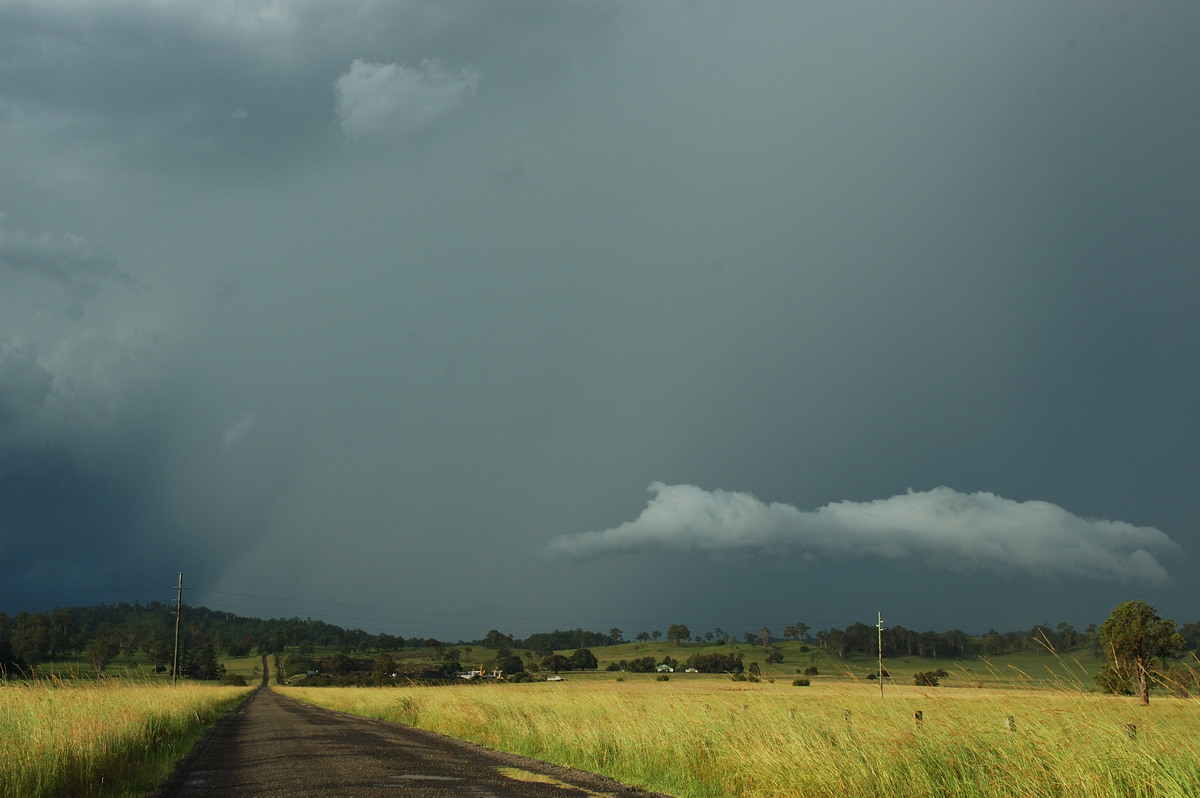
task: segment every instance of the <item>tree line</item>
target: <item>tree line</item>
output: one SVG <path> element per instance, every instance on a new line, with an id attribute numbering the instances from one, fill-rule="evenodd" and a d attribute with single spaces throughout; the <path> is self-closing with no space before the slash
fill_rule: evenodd
<path id="1" fill-rule="evenodd" d="M 122 657 L 130 660 L 139 653 L 157 669 L 169 666 L 173 658 L 174 605 L 154 601 L 61 608 L 39 613 L 0 614 L 0 669 L 12 673 L 45 662 L 86 657 L 98 672 Z M 346 654 L 365 654 L 424 647 L 443 650 L 448 644 L 433 638 L 407 637 L 345 628 L 310 618 L 253 618 L 199 606 L 185 608 L 181 633 L 182 661 L 196 673 L 210 673 L 218 656 L 274 655 L 287 650 L 335 649 Z M 1067 622 L 1034 625 L 1031 629 L 1001 633 L 992 628 L 982 635 L 970 635 L 959 629 L 941 632 L 893 626 L 882 629 L 882 653 L 885 658 L 912 657 L 933 659 L 999 655 L 1033 649 L 1060 652 L 1090 651 L 1098 658 L 1105 656 L 1100 628 L 1093 623 L 1080 631 Z M 802 622 L 784 626 L 781 637 L 765 626 L 738 636 L 719 628 L 696 634 L 685 624 L 670 624 L 664 637 L 677 646 L 695 643 L 722 645 L 740 642 L 766 649 L 789 639 L 841 659 L 854 654 L 878 656 L 881 638 L 875 625 L 860 623 L 817 630 Z M 459 641 L 457 645 L 476 645 L 491 649 L 527 650 L 541 659 L 560 651 L 612 646 L 629 642 L 621 629 L 615 627 L 605 632 L 576 629 L 536 633 L 521 639 L 493 628 L 479 640 Z M 1196 649 L 1200 643 L 1200 621 L 1178 629 L 1184 650 Z M 635 641 L 660 640 L 664 635 L 660 630 L 638 632 Z"/>

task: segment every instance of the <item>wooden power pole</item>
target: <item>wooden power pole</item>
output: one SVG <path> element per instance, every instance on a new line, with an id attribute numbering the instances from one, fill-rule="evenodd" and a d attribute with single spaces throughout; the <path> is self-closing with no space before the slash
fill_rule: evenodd
<path id="1" fill-rule="evenodd" d="M 172 675 L 172 685 L 177 684 L 179 672 L 179 645 L 183 581 L 183 573 L 179 572 L 178 583 L 175 617 L 174 642 L 174 649 Z"/>
<path id="2" fill-rule="evenodd" d="M 881 612 L 878 613 L 877 630 L 878 637 L 877 639 L 878 661 L 878 678 L 881 698 L 883 695 L 883 680 L 884 676 L 882 654 L 882 631 L 883 625 Z"/>

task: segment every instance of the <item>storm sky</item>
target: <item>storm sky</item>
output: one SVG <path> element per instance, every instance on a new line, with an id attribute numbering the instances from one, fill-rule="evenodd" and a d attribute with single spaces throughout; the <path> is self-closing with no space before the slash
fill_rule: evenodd
<path id="1" fill-rule="evenodd" d="M 1200 376 L 1200 7 L 1190 2 L 796 2 L 492 2 L 7 0 L 0 5 L 0 611 L 124 600 L 169 600 L 183 570 L 187 601 L 246 614 L 307 617 L 406 636 L 474 639 L 494 627 L 518 636 L 558 628 L 775 630 L 799 620 L 817 628 L 876 619 L 913 628 L 1020 629 L 1042 622 L 1100 623 L 1116 603 L 1142 597 L 1182 624 L 1200 618 L 1195 588 Z"/>

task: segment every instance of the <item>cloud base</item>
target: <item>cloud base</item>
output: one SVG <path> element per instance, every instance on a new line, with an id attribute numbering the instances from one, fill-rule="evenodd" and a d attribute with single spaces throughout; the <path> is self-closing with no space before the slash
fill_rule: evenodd
<path id="1" fill-rule="evenodd" d="M 693 485 L 669 485 L 657 481 L 649 486 L 650 500 L 638 518 L 606 530 L 560 536 L 549 543 L 548 553 L 574 559 L 651 550 L 714 552 L 741 550 L 773 555 L 911 560 L 939 570 L 1091 579 L 1160 585 L 1172 580 L 1157 557 L 1177 553 L 1181 548 L 1160 530 L 1116 521 L 1083 518 L 1047 501 L 1013 501 L 988 492 L 965 494 L 944 486 L 867 502 L 837 501 L 808 512 L 783 503 L 764 503 L 748 493 L 719 490 L 707 491 Z"/>

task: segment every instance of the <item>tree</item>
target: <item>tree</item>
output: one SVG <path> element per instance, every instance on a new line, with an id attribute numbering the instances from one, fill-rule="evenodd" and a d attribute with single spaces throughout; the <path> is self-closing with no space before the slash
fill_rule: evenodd
<path id="1" fill-rule="evenodd" d="M 1070 624 L 1066 622 L 1060 622 L 1056 626 L 1060 646 L 1064 650 L 1069 650 L 1074 648 L 1078 645 L 1079 635 L 1078 631 Z"/>
<path id="2" fill-rule="evenodd" d="M 673 624 L 669 626 L 667 633 L 667 639 L 673 642 L 677 646 L 681 645 L 683 641 L 687 640 L 690 636 L 690 630 L 686 625 L 680 624 Z"/>
<path id="3" fill-rule="evenodd" d="M 524 662 L 519 656 L 510 653 L 502 657 L 498 656 L 493 662 L 493 667 L 505 675 L 512 676 L 512 675 L 525 672 L 526 668 Z"/>
<path id="4" fill-rule="evenodd" d="M 553 654 L 546 657 L 541 661 L 540 666 L 543 669 L 552 671 L 557 674 L 562 671 L 569 671 L 572 669 L 571 660 L 560 654 Z"/>
<path id="5" fill-rule="evenodd" d="M 806 623 L 798 622 L 795 624 L 784 626 L 784 635 L 785 639 L 791 638 L 800 641 L 804 640 L 810 628 Z"/>
<path id="6" fill-rule="evenodd" d="M 0 636 L 0 680 L 10 676 L 20 674 L 26 669 L 26 665 L 9 641 Z"/>
<path id="7" fill-rule="evenodd" d="M 742 654 L 728 655 L 716 653 L 709 653 L 693 656 L 688 662 L 689 666 L 694 668 L 702 673 L 740 673 L 743 669 L 743 661 Z"/>
<path id="8" fill-rule="evenodd" d="M 1100 628 L 1101 645 L 1109 658 L 1112 670 L 1119 678 L 1135 681 L 1142 705 L 1149 705 L 1150 670 L 1165 658 L 1179 656 L 1187 643 L 1177 631 L 1174 621 L 1162 619 L 1148 603 L 1138 600 L 1119 604 Z"/>
<path id="9" fill-rule="evenodd" d="M 183 674 L 191 678 L 202 680 L 212 680 L 222 678 L 226 669 L 218 662 L 216 646 L 210 641 L 204 641 L 196 645 L 186 646 L 180 667 Z"/>
<path id="10" fill-rule="evenodd" d="M 758 637 L 759 643 L 764 648 L 767 646 L 770 638 L 770 630 L 765 626 L 760 629 Z"/>
<path id="11" fill-rule="evenodd" d="M 372 675 L 372 680 L 374 684 L 381 685 L 389 681 L 392 673 L 395 672 L 397 665 L 393 658 L 387 653 L 380 653 L 377 657 L 374 664 Z"/>
<path id="12" fill-rule="evenodd" d="M 651 634 L 651 636 L 655 642 L 662 636 L 662 632 L 656 629 Z"/>
<path id="13" fill-rule="evenodd" d="M 586 648 L 580 648 L 573 653 L 569 659 L 571 670 L 594 670 L 598 668 L 598 660 L 590 650 Z"/>
<path id="14" fill-rule="evenodd" d="M 642 631 L 637 634 L 635 639 L 640 642 L 644 642 L 649 641 L 650 637 L 649 633 Z"/>
<path id="15" fill-rule="evenodd" d="M 340 652 L 333 655 L 328 662 L 326 666 L 330 673 L 337 676 L 343 676 L 349 674 L 353 667 L 353 662 L 349 656 Z"/>
<path id="16" fill-rule="evenodd" d="M 109 639 L 97 639 L 88 647 L 88 656 L 95 673 L 100 674 L 112 661 L 120 651 L 117 643 Z"/>
<path id="17" fill-rule="evenodd" d="M 918 686 L 938 687 L 940 683 L 939 675 L 941 671 L 914 672 L 914 684 Z"/>

